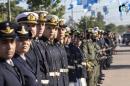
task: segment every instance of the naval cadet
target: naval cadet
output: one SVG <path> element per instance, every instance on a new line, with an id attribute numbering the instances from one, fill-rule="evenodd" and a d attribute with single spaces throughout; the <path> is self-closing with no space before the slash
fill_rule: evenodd
<path id="1" fill-rule="evenodd" d="M 77 61 L 76 68 L 76 72 L 77 78 L 79 85 L 80 86 L 87 86 L 86 79 L 88 78 L 87 75 L 86 65 L 84 65 L 85 61 L 85 57 L 83 53 L 80 48 L 82 43 L 82 35 L 81 37 L 80 32 L 76 32 L 75 37 L 75 47 L 76 45 L 75 52 L 75 56 Z"/>
<path id="2" fill-rule="evenodd" d="M 44 34 L 44 38 L 43 40 L 46 46 L 44 46 L 46 55 L 47 62 L 49 67 L 49 79 L 50 81 L 49 86 L 63 86 L 62 78 L 61 77 L 60 73 L 61 63 L 59 57 L 59 52 L 57 52 L 57 49 L 54 43 L 55 36 L 58 28 L 58 22 L 59 20 L 57 16 L 55 15 L 48 15 L 46 18 L 45 26 L 45 30 L 43 36 Z"/>
<path id="3" fill-rule="evenodd" d="M 69 86 L 77 86 L 77 81 L 76 68 L 76 63 L 77 61 L 76 60 L 74 50 L 75 52 L 75 44 L 74 46 L 73 42 L 72 38 L 73 40 L 73 34 L 71 30 L 71 33 L 67 34 L 65 38 L 67 40 L 65 45 L 65 49 L 67 53 L 68 62 L 68 66 L 69 72 L 68 71 L 69 79 Z"/>
<path id="4" fill-rule="evenodd" d="M 37 39 L 38 43 L 37 41 L 38 45 L 38 48 L 41 55 L 41 59 L 39 56 L 40 69 L 43 76 L 44 75 L 43 77 L 42 75 L 42 81 L 41 79 L 42 84 L 45 84 L 43 85 L 48 86 L 49 82 L 49 78 L 48 80 L 49 74 L 48 76 L 49 72 L 49 69 L 46 57 L 45 52 L 45 44 L 43 40 L 46 39 L 44 36 L 45 27 L 46 17 L 48 14 L 48 12 L 46 11 L 36 11 L 37 15 L 38 13 L 39 19 L 38 17 L 37 31 Z"/>
<path id="5" fill-rule="evenodd" d="M 11 59 L 13 58 L 15 52 L 16 46 L 16 37 L 15 28 L 11 22 L 1 22 L 0 25 L 0 86 L 24 86 L 24 79 L 22 74 L 18 67 L 15 65 Z"/>
<path id="6" fill-rule="evenodd" d="M 26 61 L 27 57 L 25 55 L 29 50 L 31 43 L 31 32 L 28 31 L 26 27 L 25 29 L 25 26 L 21 25 L 22 26 L 18 26 L 18 29 L 16 31 L 18 37 L 16 43 L 16 51 L 15 55 L 13 59 L 14 64 L 18 66 L 22 72 L 24 76 L 25 80 L 25 86 L 38 86 L 38 83 L 36 79 L 37 79 L 34 72 L 30 66 L 29 66 L 30 64 Z"/>
<path id="7" fill-rule="evenodd" d="M 29 62 L 31 67 L 35 73 L 35 75 L 40 86 L 42 84 L 41 81 L 41 79 L 43 75 L 41 73 L 40 69 L 39 58 L 41 55 L 37 46 L 36 33 L 37 35 L 37 26 L 36 28 L 38 18 L 38 14 L 37 14 L 33 12 L 24 12 L 20 14 L 16 17 L 16 21 L 20 24 L 18 25 L 25 25 L 25 28 L 26 26 L 28 30 L 31 31 L 32 35 L 31 45 L 29 50 L 30 51 L 26 53 L 28 64 Z"/>
<path id="8" fill-rule="evenodd" d="M 67 54 L 65 50 L 64 43 L 65 34 L 67 25 L 65 25 L 65 20 L 64 19 L 60 19 L 59 22 L 59 26 L 56 41 L 57 39 L 56 46 L 57 48 L 60 56 L 59 55 L 61 62 L 61 69 L 60 70 L 63 81 L 64 86 L 68 86 L 69 84 L 68 71 L 68 63 Z"/>

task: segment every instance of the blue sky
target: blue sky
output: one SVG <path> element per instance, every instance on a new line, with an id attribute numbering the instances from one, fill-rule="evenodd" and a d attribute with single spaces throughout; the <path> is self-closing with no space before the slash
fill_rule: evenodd
<path id="1" fill-rule="evenodd" d="M 105 16 L 106 15 L 104 15 L 104 19 L 106 22 L 106 24 L 113 23 L 117 25 L 123 25 L 130 24 L 130 12 L 126 14 L 127 13 L 123 13 L 122 19 L 123 17 L 122 21 L 120 18 L 120 14 L 118 10 L 119 4 L 120 3 L 127 2 L 125 1 L 130 1 L 130 0 L 100 0 L 100 2 L 96 4 L 91 8 L 97 12 L 100 11 L 101 11 L 103 15 L 104 13 L 102 11 L 102 7 L 105 5 L 107 5 L 109 10 L 109 14 Z M 73 11 L 74 20 L 76 20 L 78 22 L 81 17 L 82 16 L 87 15 L 85 16 L 89 16 L 91 15 L 90 12 L 86 12 L 84 11 L 86 10 L 82 9 L 82 6 L 75 6 L 73 10 L 74 12 Z M 64 17 L 67 19 L 68 19 L 68 16 L 71 16 L 71 10 L 66 9 L 66 13 Z M 66 7 L 67 9 L 70 2 L 71 4 L 71 0 L 67 0 L 66 1 L 65 3 Z M 77 0 L 72 0 L 75 4 L 75 2 Z"/>
<path id="2" fill-rule="evenodd" d="M 109 14 L 105 16 L 104 14 L 104 20 L 105 20 L 107 24 L 112 23 L 116 24 L 117 25 L 123 25 L 130 24 L 130 12 L 126 14 L 127 13 L 123 13 L 123 20 L 120 19 L 120 14 L 118 10 L 119 4 L 119 2 L 122 3 L 127 1 L 130 2 L 130 0 L 100 0 L 100 2 L 94 5 L 93 5 L 92 9 L 96 11 L 96 12 L 101 11 L 103 14 L 102 9 L 102 7 L 105 5 L 107 5 L 109 9 Z M 73 16 L 75 21 L 78 22 L 81 17 L 82 16 L 87 15 L 85 16 L 90 16 L 91 14 L 92 13 L 88 12 L 81 7 L 83 6 L 75 6 L 73 10 L 74 12 L 73 11 Z M 63 3 L 66 7 L 66 14 L 65 12 L 64 18 L 68 19 L 69 17 L 70 15 L 71 17 L 71 10 L 68 10 L 68 7 L 71 2 L 71 0 L 62 0 L 62 5 Z M 21 6 L 25 8 L 27 8 L 27 6 L 26 2 L 23 2 L 19 4 Z M 76 4 L 76 0 L 72 0 L 74 4 Z M 8 0 L 0 0 L 0 2 L 3 2 Z"/>

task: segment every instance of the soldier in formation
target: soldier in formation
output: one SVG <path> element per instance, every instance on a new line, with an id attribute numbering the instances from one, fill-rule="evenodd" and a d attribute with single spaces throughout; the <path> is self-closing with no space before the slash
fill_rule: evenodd
<path id="1" fill-rule="evenodd" d="M 74 29 L 69 28 L 66 24 L 65 19 L 59 19 L 58 16 L 49 14 L 45 11 L 36 11 L 34 12 L 24 12 L 20 14 L 15 18 L 17 23 L 7 22 L 9 21 L 4 21 L 0 23 L 0 50 L 1 48 L 0 55 L 0 86 L 96 86 L 101 84 L 105 76 L 102 72 L 103 69 L 108 69 L 112 61 L 112 54 L 113 54 L 112 50 L 114 50 L 116 46 L 116 40 L 113 33 L 109 32 L 110 31 L 105 32 L 96 27 L 92 29 L 89 29 L 84 32 L 80 32 Z"/>

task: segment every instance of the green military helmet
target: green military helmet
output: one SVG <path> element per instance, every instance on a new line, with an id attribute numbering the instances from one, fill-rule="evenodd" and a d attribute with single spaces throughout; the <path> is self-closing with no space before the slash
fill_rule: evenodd
<path id="1" fill-rule="evenodd" d="M 49 25 L 58 26 L 59 20 L 58 16 L 54 15 L 48 15 L 46 16 L 46 20 L 45 24 Z"/>
<path id="2" fill-rule="evenodd" d="M 72 30 L 68 27 L 66 27 L 66 30 L 65 35 L 68 36 L 70 35 L 71 31 Z"/>
<path id="3" fill-rule="evenodd" d="M 66 27 L 68 26 L 65 24 L 65 19 L 59 19 L 59 27 L 67 28 Z"/>
<path id="4" fill-rule="evenodd" d="M 75 35 L 80 35 L 80 31 L 76 30 L 75 33 Z"/>
<path id="5" fill-rule="evenodd" d="M 39 18 L 38 19 L 38 23 L 45 23 L 46 19 L 46 17 L 48 14 L 48 12 L 46 11 L 33 11 L 38 14 Z"/>
<path id="6" fill-rule="evenodd" d="M 93 28 L 88 28 L 88 32 L 92 33 Z"/>
<path id="7" fill-rule="evenodd" d="M 15 24 L 7 21 L 3 21 L 5 22 L 1 22 L 0 25 L 0 40 L 13 39 L 17 38 L 16 37 L 15 28 L 16 30 Z"/>
<path id="8" fill-rule="evenodd" d="M 68 32 L 69 31 L 65 32 L 65 36 L 69 36 L 71 34 Z"/>

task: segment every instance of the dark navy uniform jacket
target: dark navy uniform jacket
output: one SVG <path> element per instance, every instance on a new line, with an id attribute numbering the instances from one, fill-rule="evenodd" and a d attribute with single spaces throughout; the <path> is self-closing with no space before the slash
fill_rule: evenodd
<path id="1" fill-rule="evenodd" d="M 29 65 L 29 63 L 26 63 L 28 62 L 23 59 L 21 59 L 23 58 L 18 55 L 16 53 L 13 59 L 14 64 L 17 65 L 20 70 L 24 76 L 25 82 L 25 86 L 38 86 L 38 80 L 37 80 L 34 72 Z"/>
<path id="2" fill-rule="evenodd" d="M 5 62 L 7 61 L 0 61 L 0 86 L 24 86 L 24 79 L 22 74 L 19 70 L 17 67 L 17 69 L 19 74 L 17 74 L 13 67 L 14 66 L 12 66 L 7 63 Z"/>
<path id="3" fill-rule="evenodd" d="M 48 66 L 49 72 L 48 76 L 49 74 L 49 78 L 50 82 L 49 80 L 49 86 L 63 86 L 62 77 L 61 79 L 60 75 L 56 75 L 56 73 L 60 73 L 61 64 L 60 57 L 58 56 L 60 56 L 57 48 L 53 43 L 49 43 L 49 42 L 46 37 L 45 39 L 44 37 L 43 42 L 44 42 L 43 46 L 45 50 L 46 59 Z M 45 60 L 44 62 L 46 63 Z"/>
<path id="4" fill-rule="evenodd" d="M 33 39 L 32 44 L 29 51 L 26 55 L 27 56 L 27 60 L 30 64 L 30 66 L 35 74 L 36 78 L 38 79 L 39 85 L 40 86 L 41 86 L 41 81 L 42 75 L 40 69 L 40 65 L 39 61 L 40 53 L 37 46 L 37 42 L 34 40 Z"/>
<path id="5" fill-rule="evenodd" d="M 45 50 L 46 44 L 44 41 L 46 39 L 43 38 L 39 39 L 39 40 L 38 44 L 39 42 L 38 47 L 39 48 L 41 55 L 41 57 L 39 57 L 40 69 L 42 73 L 42 74 L 45 76 L 41 78 L 43 79 L 47 79 L 47 81 L 49 77 L 48 73 L 49 75 L 49 67 L 47 61 Z"/>
<path id="6" fill-rule="evenodd" d="M 67 54 L 65 50 L 65 47 L 61 44 L 58 42 L 57 41 L 56 46 L 57 48 L 60 56 L 61 64 L 61 69 L 64 69 L 62 70 L 66 70 L 64 72 L 61 70 L 61 72 L 60 70 L 63 81 L 64 86 L 69 86 L 69 79 L 67 69 L 68 71 L 68 63 Z"/>
<path id="7" fill-rule="evenodd" d="M 76 47 L 75 48 L 75 55 L 77 62 L 76 67 L 76 71 L 77 75 L 76 73 L 78 79 L 79 78 L 87 78 L 87 71 L 85 66 L 81 65 L 82 63 L 83 61 L 84 63 L 85 58 L 83 53 L 80 48 Z"/>
<path id="8" fill-rule="evenodd" d="M 69 82 L 76 82 L 77 81 L 76 78 L 76 65 L 75 61 L 76 61 L 74 50 L 75 49 L 73 44 L 68 44 L 70 45 L 66 45 L 65 48 L 65 49 L 67 53 L 68 62 L 69 74 Z"/>

